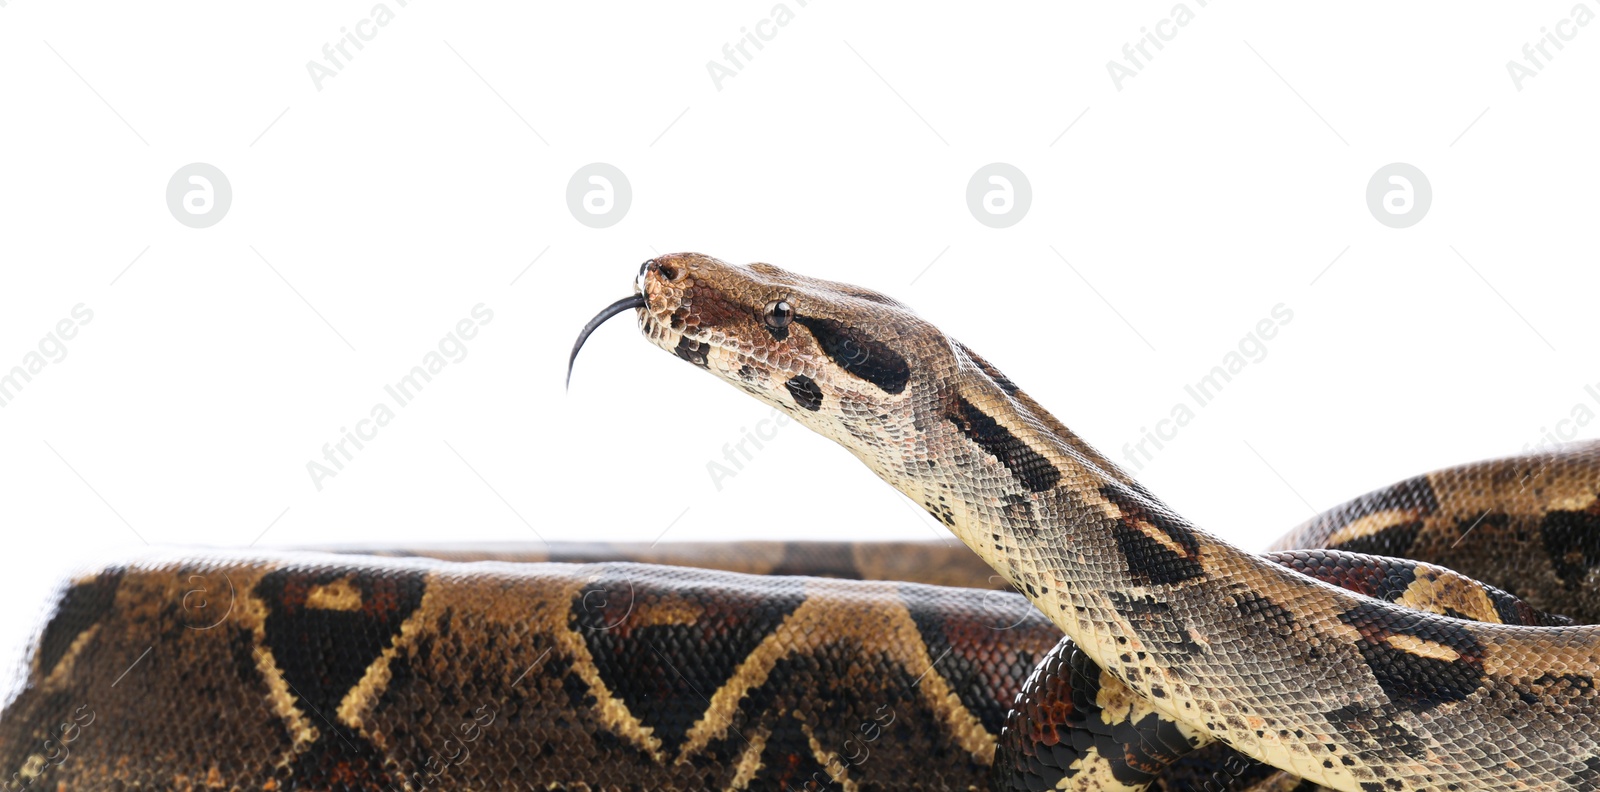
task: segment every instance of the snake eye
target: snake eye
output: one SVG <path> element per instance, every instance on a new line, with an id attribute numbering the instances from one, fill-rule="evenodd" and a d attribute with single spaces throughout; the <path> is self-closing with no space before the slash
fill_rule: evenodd
<path id="1" fill-rule="evenodd" d="M 778 329 L 785 328 L 793 321 L 794 313 L 791 304 L 785 300 L 776 300 L 767 305 L 763 318 L 764 322 L 769 328 Z"/>

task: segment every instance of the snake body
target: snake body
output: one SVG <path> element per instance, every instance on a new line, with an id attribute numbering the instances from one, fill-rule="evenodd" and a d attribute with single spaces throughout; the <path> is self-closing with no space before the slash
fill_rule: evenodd
<path id="1" fill-rule="evenodd" d="M 924 545 L 757 544 L 740 547 L 337 548 L 343 552 L 149 557 L 80 574 L 55 599 L 17 694 L 0 717 L 0 781 L 9 789 L 944 789 L 1585 790 L 1600 789 L 1600 634 L 1594 627 L 1600 558 L 1600 444 L 1442 470 L 1358 498 L 1295 529 L 1267 557 L 1244 553 L 1183 520 L 1044 410 L 988 362 L 882 294 L 760 266 L 736 267 L 693 253 L 646 261 L 628 301 L 649 340 L 783 411 L 846 448 L 947 526 L 971 551 Z"/>

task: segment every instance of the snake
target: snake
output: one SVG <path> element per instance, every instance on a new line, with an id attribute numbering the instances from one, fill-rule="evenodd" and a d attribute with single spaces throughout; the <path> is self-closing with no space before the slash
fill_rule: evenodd
<path id="1" fill-rule="evenodd" d="M 992 364 L 885 294 L 760 264 L 737 266 L 697 253 L 652 257 L 639 268 L 634 294 L 607 307 L 581 331 L 568 368 L 596 326 L 631 309 L 646 339 L 837 442 L 940 522 L 960 544 L 791 542 L 318 547 L 275 551 L 162 549 L 85 568 L 64 581 L 42 608 L 41 626 L 0 719 L 0 785 L 6 789 L 1089 790 L 1600 790 L 1600 570 L 1600 443 L 1578 443 L 1426 473 L 1347 501 L 1294 528 L 1264 553 L 1244 551 L 1184 519 L 1040 406 Z M 1096 373 L 1086 362 L 1072 369 L 1095 387 L 1132 387 L 1133 376 Z"/>

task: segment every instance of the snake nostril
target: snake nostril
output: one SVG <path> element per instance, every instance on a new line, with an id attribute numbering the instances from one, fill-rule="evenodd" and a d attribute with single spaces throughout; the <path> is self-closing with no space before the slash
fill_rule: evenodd
<path id="1" fill-rule="evenodd" d="M 684 271 L 681 267 L 666 263 L 653 258 L 641 265 L 639 276 L 643 278 L 648 271 L 658 272 L 667 282 L 677 282 Z"/>

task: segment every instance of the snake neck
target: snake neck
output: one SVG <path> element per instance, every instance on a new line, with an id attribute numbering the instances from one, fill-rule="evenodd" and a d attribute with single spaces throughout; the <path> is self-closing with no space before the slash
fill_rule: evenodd
<path id="1" fill-rule="evenodd" d="M 932 384 L 904 425 L 874 433 L 891 441 L 860 443 L 872 428 L 843 418 L 838 439 L 884 479 L 919 504 L 1043 608 L 1060 611 L 1060 600 L 1107 590 L 1124 591 L 1184 585 L 1235 567 L 1273 566 L 1212 537 L 1185 520 L 970 350 L 955 344 L 973 366 Z M 1051 615 L 1071 636 L 1078 628 Z"/>
<path id="2" fill-rule="evenodd" d="M 1141 661 L 1167 652 L 1157 665 L 1179 667 L 1184 652 L 1205 641 L 1200 611 L 1230 609 L 1249 589 L 1244 580 L 1278 579 L 1299 597 L 1328 596 L 1321 587 L 1217 539 L 1185 520 L 974 354 L 957 344 L 957 348 L 971 363 L 943 381 L 932 382 L 913 401 L 921 405 L 903 425 L 877 429 L 878 442 L 860 442 L 874 430 L 868 421 L 843 417 L 836 437 L 883 478 L 924 508 L 1009 581 L 1101 665 L 1159 701 L 1160 685 L 1140 674 Z M 1186 620 L 1173 615 L 1184 608 L 1191 612 Z M 1156 635 L 1149 625 L 1160 620 Z"/>

